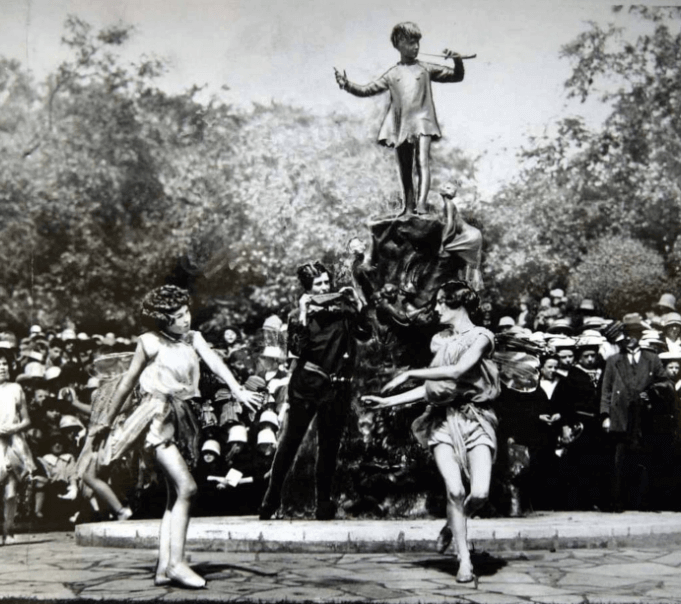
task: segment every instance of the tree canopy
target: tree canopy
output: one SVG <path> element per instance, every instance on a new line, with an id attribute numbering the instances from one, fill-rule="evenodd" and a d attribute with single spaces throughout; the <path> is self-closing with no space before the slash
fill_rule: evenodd
<path id="1" fill-rule="evenodd" d="M 118 52 L 135 30 L 122 24 L 96 32 L 77 17 L 67 19 L 63 41 L 72 54 L 45 82 L 37 85 L 19 63 L 2 59 L 0 145 L 1 206 L 0 293 L 4 319 L 17 326 L 35 322 L 57 325 L 69 319 L 86 330 L 131 331 L 136 324 L 137 304 L 146 289 L 169 280 L 192 287 L 202 307 L 226 309 L 234 321 L 245 322 L 285 308 L 296 291 L 295 266 L 305 260 L 322 257 L 332 265 L 340 260 L 351 235 L 368 236 L 367 219 L 399 205 L 392 155 L 372 141 L 377 116 L 355 117 L 339 114 L 316 116 L 303 109 L 275 104 L 240 111 L 216 99 L 203 103 L 197 102 L 198 87 L 173 96 L 159 89 L 155 81 L 165 68 L 163 60 L 148 57 L 126 64 Z M 454 171 L 473 179 L 474 162 L 460 151 L 440 144 L 434 181 L 448 180 Z"/>
<path id="2" fill-rule="evenodd" d="M 489 217 L 494 236 L 488 260 L 488 269 L 496 278 L 497 291 L 502 299 L 518 293 L 513 281 L 531 275 L 529 289 L 542 290 L 555 284 L 566 285 L 584 260 L 605 241 L 613 242 L 612 236 L 633 239 L 662 255 L 665 276 L 645 296 L 652 300 L 663 288 L 678 290 L 671 284 L 679 269 L 677 248 L 680 231 L 681 187 L 681 118 L 681 38 L 678 9 L 635 8 L 639 18 L 648 24 L 648 30 L 633 40 L 626 32 L 611 26 L 604 28 L 594 22 L 560 52 L 572 64 L 572 74 L 565 84 L 568 97 L 585 101 L 594 97 L 609 107 L 609 114 L 600 128 L 589 128 L 581 117 L 565 117 L 543 137 L 534 139 L 522 155 L 523 168 L 517 179 L 496 195 Z"/>

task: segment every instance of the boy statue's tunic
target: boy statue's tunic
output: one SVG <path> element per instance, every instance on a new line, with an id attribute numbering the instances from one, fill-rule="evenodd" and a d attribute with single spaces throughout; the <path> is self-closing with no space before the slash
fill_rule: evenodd
<path id="1" fill-rule="evenodd" d="M 432 97 L 431 81 L 440 82 L 461 82 L 464 77 L 464 68 L 462 59 L 456 59 L 455 68 L 417 61 L 411 64 L 399 63 L 386 72 L 383 76 L 371 83 L 363 86 L 348 82 L 346 90 L 352 94 L 360 97 L 371 96 L 390 90 L 391 102 L 379 132 L 378 142 L 389 147 L 397 147 L 408 141 L 414 143 L 420 135 L 430 136 L 434 140 L 441 137 L 441 131 L 438 124 Z"/>

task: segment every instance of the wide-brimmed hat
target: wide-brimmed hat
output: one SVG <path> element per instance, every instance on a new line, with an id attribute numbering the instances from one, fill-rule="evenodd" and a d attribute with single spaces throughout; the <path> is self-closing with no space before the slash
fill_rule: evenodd
<path id="1" fill-rule="evenodd" d="M 42 364 L 45 359 L 45 354 L 37 350 L 33 349 L 26 349 L 22 351 L 22 356 L 33 361 L 38 362 Z"/>
<path id="2" fill-rule="evenodd" d="M 60 381 L 62 370 L 59 366 L 53 366 L 46 369 L 44 376 L 46 382 L 53 383 Z"/>
<path id="3" fill-rule="evenodd" d="M 608 324 L 607 320 L 601 317 L 596 316 L 592 316 L 584 319 L 581 328 L 580 328 L 582 332 L 586 330 L 597 330 L 603 327 Z"/>
<path id="4" fill-rule="evenodd" d="M 641 348 L 655 351 L 663 351 L 666 347 L 666 345 L 660 334 L 654 330 L 644 330 L 639 341 L 639 345 Z"/>
<path id="5" fill-rule="evenodd" d="M 550 291 L 549 294 L 551 298 L 563 298 L 565 294 L 563 290 L 558 288 L 557 288 Z"/>
<path id="6" fill-rule="evenodd" d="M 674 312 L 670 312 L 664 316 L 663 324 L 665 328 L 671 325 L 681 325 L 681 314 Z"/>
<path id="7" fill-rule="evenodd" d="M 565 336 L 556 336 L 558 337 L 553 337 L 548 340 L 548 345 L 555 350 L 563 349 L 568 348 L 574 348 L 576 343 L 576 342 L 573 338 Z"/>
<path id="8" fill-rule="evenodd" d="M 597 349 L 606 341 L 604 337 L 596 332 L 597 333 L 583 334 L 576 340 L 575 347 L 578 349 L 592 348 Z"/>
<path id="9" fill-rule="evenodd" d="M 552 322 L 547 329 L 547 332 L 551 334 L 559 333 L 563 333 L 569 335 L 573 332 L 572 327 L 570 319 L 566 318 L 560 318 Z"/>
<path id="10" fill-rule="evenodd" d="M 63 330 L 60 337 L 65 342 L 71 341 L 77 339 L 77 335 L 74 329 L 68 328 L 64 330 Z"/>
<path id="11" fill-rule="evenodd" d="M 625 331 L 630 332 L 643 332 L 643 330 L 651 328 L 649 324 L 643 321 L 641 315 L 638 313 L 629 313 L 624 315 L 622 322 Z"/>
<path id="12" fill-rule="evenodd" d="M 42 363 L 36 361 L 27 363 L 24 368 L 23 373 L 16 377 L 16 381 L 20 382 L 37 383 L 45 381 L 45 367 Z"/>
<path id="13" fill-rule="evenodd" d="M 665 351 L 658 354 L 661 361 L 665 363 L 672 361 L 681 361 L 681 351 L 677 352 L 671 351 Z"/>
<path id="14" fill-rule="evenodd" d="M 660 298 L 656 306 L 660 307 L 674 311 L 676 310 L 676 299 L 674 295 L 670 293 L 664 293 Z"/>
<path id="15" fill-rule="evenodd" d="M 32 325 L 29 330 L 29 334 L 32 335 L 37 334 L 41 334 L 42 330 L 41 326 L 36 324 L 37 325 Z"/>

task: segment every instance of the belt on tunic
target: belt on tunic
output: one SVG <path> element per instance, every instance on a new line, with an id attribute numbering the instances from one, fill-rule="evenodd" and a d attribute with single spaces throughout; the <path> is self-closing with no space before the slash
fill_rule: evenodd
<path id="1" fill-rule="evenodd" d="M 330 374 L 321 367 L 307 360 L 303 366 L 303 369 L 321 375 L 330 381 L 332 384 L 344 382 L 350 382 L 351 378 L 339 376 L 335 374 Z"/>

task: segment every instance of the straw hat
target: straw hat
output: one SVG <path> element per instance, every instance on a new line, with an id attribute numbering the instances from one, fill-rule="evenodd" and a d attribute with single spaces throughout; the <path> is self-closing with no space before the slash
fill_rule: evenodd
<path id="1" fill-rule="evenodd" d="M 672 325 L 681 325 L 681 314 L 675 312 L 671 312 L 665 315 L 663 323 L 664 327 Z"/>
<path id="2" fill-rule="evenodd" d="M 16 379 L 17 382 L 41 382 L 45 380 L 45 366 L 39 362 L 29 362 L 24 368 L 23 373 L 19 375 Z"/>

